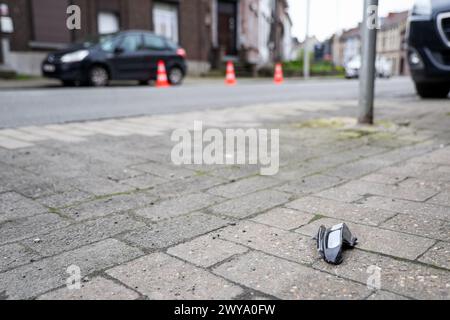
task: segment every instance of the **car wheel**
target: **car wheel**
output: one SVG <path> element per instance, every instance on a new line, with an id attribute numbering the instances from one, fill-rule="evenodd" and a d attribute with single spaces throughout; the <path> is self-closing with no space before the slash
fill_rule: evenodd
<path id="1" fill-rule="evenodd" d="M 169 82 L 173 85 L 180 85 L 183 81 L 184 77 L 184 73 L 183 72 L 180 68 L 176 67 L 174 67 L 169 70 L 168 77 Z"/>
<path id="2" fill-rule="evenodd" d="M 416 83 L 416 90 L 419 96 L 423 98 L 429 98 L 440 99 L 447 98 L 450 91 L 450 85 L 446 84 L 430 84 Z"/>
<path id="3" fill-rule="evenodd" d="M 95 66 L 90 69 L 89 74 L 89 84 L 96 87 L 106 86 L 109 82 L 109 76 L 108 72 L 104 67 L 100 66 Z"/>

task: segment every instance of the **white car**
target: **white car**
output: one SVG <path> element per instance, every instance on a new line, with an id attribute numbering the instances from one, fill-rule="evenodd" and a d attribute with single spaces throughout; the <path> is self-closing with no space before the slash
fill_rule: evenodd
<path id="1" fill-rule="evenodd" d="M 384 57 L 377 57 L 376 62 L 376 68 L 377 76 L 381 78 L 390 78 L 392 75 L 392 62 L 388 59 Z M 358 78 L 360 73 L 361 65 L 361 56 L 357 55 L 348 62 L 345 67 L 345 76 L 347 79 Z"/>

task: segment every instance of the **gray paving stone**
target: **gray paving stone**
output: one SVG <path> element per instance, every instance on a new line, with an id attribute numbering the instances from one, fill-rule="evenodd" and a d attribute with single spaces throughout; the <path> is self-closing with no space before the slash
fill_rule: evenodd
<path id="1" fill-rule="evenodd" d="M 299 227 L 308 223 L 314 218 L 314 215 L 287 208 L 276 208 L 252 218 L 253 221 L 272 226 L 282 229 L 287 230 L 291 230 L 299 228 Z"/>
<path id="2" fill-rule="evenodd" d="M 152 175 L 167 179 L 175 179 L 186 178 L 194 175 L 195 173 L 194 171 L 190 170 L 177 166 L 150 162 L 151 163 L 142 164 L 131 167 L 133 169 L 141 171 L 152 174 Z M 163 162 L 170 164 L 172 162 Z M 170 150 L 169 153 L 170 155 Z"/>
<path id="3" fill-rule="evenodd" d="M 267 190 L 258 192 L 238 198 L 227 201 L 209 208 L 208 211 L 216 214 L 229 216 L 235 218 L 244 218 L 260 212 L 262 212 L 288 202 L 290 197 L 288 194 L 272 190 Z"/>
<path id="4" fill-rule="evenodd" d="M 450 147 L 446 147 L 432 152 L 417 158 L 413 161 L 422 162 L 436 164 L 448 165 L 450 162 Z"/>
<path id="5" fill-rule="evenodd" d="M 63 193 L 60 193 L 51 195 L 36 199 L 36 201 L 48 207 L 53 208 L 61 208 L 65 207 L 72 206 L 80 202 L 84 202 L 94 197 L 93 195 L 83 191 L 77 190 L 74 190 Z"/>
<path id="6" fill-rule="evenodd" d="M 148 249 L 157 249 L 172 246 L 186 240 L 209 232 L 222 227 L 228 224 L 228 221 L 214 216 L 200 213 L 191 214 L 167 220 L 162 221 L 153 225 L 129 232 L 121 237 L 127 241 Z"/>
<path id="7" fill-rule="evenodd" d="M 204 299 L 231 299 L 237 296 L 243 292 L 241 288 L 204 270 L 162 253 L 155 253 L 114 268 L 107 271 L 109 275 L 117 279 L 138 291 L 151 299 L 174 299 L 178 300 L 183 299 L 193 300 Z"/>
<path id="8" fill-rule="evenodd" d="M 74 181 L 73 186 L 79 189 L 95 195 L 100 196 L 122 193 L 131 192 L 137 189 L 134 187 L 119 183 L 105 178 L 95 177 L 90 177 L 79 177 Z"/>
<path id="9" fill-rule="evenodd" d="M 316 215 L 320 215 L 334 218 L 338 218 L 370 225 L 377 225 L 395 215 L 393 212 L 380 209 L 372 208 L 356 204 L 350 204 L 332 200 L 309 196 L 286 204 L 286 207 L 292 208 L 304 212 L 310 213 Z"/>
<path id="10" fill-rule="evenodd" d="M 57 254 L 61 252 L 68 251 L 92 243 L 109 238 L 121 233 L 143 227 L 146 224 L 134 220 L 126 215 L 114 215 L 95 220 L 91 220 L 80 224 L 76 224 L 60 229 L 51 232 L 40 236 L 40 241 L 36 243 L 31 239 L 25 240 L 24 244 L 41 254 L 43 256 L 48 256 Z"/>
<path id="11" fill-rule="evenodd" d="M 408 300 L 408 299 L 400 295 L 399 295 L 389 292 L 381 290 L 375 292 L 368 297 L 367 300 Z"/>
<path id="12" fill-rule="evenodd" d="M 366 284 L 371 273 L 369 267 L 374 266 L 380 268 L 381 282 L 380 281 L 381 289 L 385 290 L 416 299 L 449 299 L 450 295 L 450 274 L 445 271 L 402 260 L 398 260 L 380 255 L 359 250 L 352 250 L 347 253 L 347 257 L 340 266 L 332 266 L 320 260 L 315 263 L 314 267 L 334 274 L 338 276 L 348 278 L 361 283 Z"/>
<path id="13" fill-rule="evenodd" d="M 37 236 L 69 225 L 70 221 L 52 213 L 42 214 L 26 218 L 4 222 L 0 226 L 0 244 L 9 243 Z"/>
<path id="14" fill-rule="evenodd" d="M 187 195 L 181 197 L 163 201 L 157 204 L 137 210 L 135 214 L 151 220 L 152 221 L 158 221 L 171 218 L 182 215 L 208 207 L 218 202 L 223 201 L 223 199 L 212 195 L 198 193 L 196 194 Z"/>
<path id="15" fill-rule="evenodd" d="M 214 233 L 196 238 L 188 242 L 180 244 L 174 247 L 169 248 L 167 252 L 171 255 L 175 256 L 201 267 L 209 267 L 235 255 L 244 253 L 248 251 L 246 247 L 227 241 L 222 240 L 216 236 L 215 237 Z"/>
<path id="16" fill-rule="evenodd" d="M 210 171 L 209 174 L 216 176 L 221 177 L 228 180 L 235 180 L 245 178 L 259 174 L 260 169 L 257 165 L 235 166 L 224 165 Z"/>
<path id="17" fill-rule="evenodd" d="M 79 220 L 83 220 L 100 217 L 114 213 L 119 213 L 142 207 L 156 201 L 156 197 L 144 192 L 137 192 L 135 193 L 113 196 L 82 203 L 78 205 L 61 210 L 61 212 L 74 219 Z"/>
<path id="18" fill-rule="evenodd" d="M 314 247 L 314 241 L 309 237 L 302 236 L 297 233 L 283 230 L 250 221 L 244 221 L 235 226 L 231 226 L 217 232 L 217 235 L 222 239 L 230 241 L 286 259 L 300 263 L 308 264 L 313 262 L 317 256 L 316 250 Z"/>
<path id="19" fill-rule="evenodd" d="M 428 202 L 434 204 L 443 206 L 447 206 L 450 213 L 450 188 L 449 190 L 443 191 L 434 197 L 429 200 Z"/>
<path id="20" fill-rule="evenodd" d="M 42 295 L 38 297 L 38 300 L 134 300 L 139 298 L 139 294 L 129 289 L 122 285 L 118 284 L 111 280 L 101 277 L 96 277 L 86 282 L 81 282 L 81 289 L 69 289 L 65 286 L 61 288 Z"/>
<path id="21" fill-rule="evenodd" d="M 373 173 L 368 175 L 361 178 L 361 180 L 374 183 L 384 184 L 395 185 L 401 182 L 406 179 L 407 179 L 408 176 L 397 175 L 393 175 L 378 173 Z"/>
<path id="22" fill-rule="evenodd" d="M 274 186 L 280 183 L 279 181 L 269 177 L 257 176 L 255 177 L 247 178 L 221 186 L 214 187 L 208 190 L 208 193 L 215 195 L 224 197 L 229 198 L 235 198 Z"/>
<path id="23" fill-rule="evenodd" d="M 270 295 L 275 296 L 281 299 L 292 300 L 321 299 L 360 299 L 367 296 L 371 293 L 365 286 L 352 282 L 288 261 L 258 252 L 251 252 L 223 264 L 214 269 L 214 273 L 222 276 L 235 282 Z"/>
<path id="24" fill-rule="evenodd" d="M 447 207 L 426 203 L 415 202 L 411 201 L 374 196 L 370 196 L 372 197 L 365 198 L 359 201 L 364 205 L 369 207 L 382 209 L 405 214 L 418 215 L 426 217 L 450 221 L 449 209 Z"/>
<path id="25" fill-rule="evenodd" d="M 174 198 L 193 193 L 198 193 L 205 190 L 210 188 L 221 184 L 225 182 L 225 180 L 221 178 L 206 176 L 208 175 L 197 175 L 186 179 L 174 180 L 157 186 L 152 190 L 148 192 L 162 199 Z"/>
<path id="26" fill-rule="evenodd" d="M 423 255 L 419 259 L 421 262 L 432 265 L 442 268 L 450 269 L 450 243 L 446 242 L 439 242 L 431 248 Z"/>
<path id="27" fill-rule="evenodd" d="M 363 197 L 354 190 L 349 188 L 347 188 L 344 186 L 339 186 L 337 187 L 331 188 L 320 192 L 315 194 L 317 196 L 328 199 L 333 200 L 350 203 L 358 200 L 362 198 Z"/>
<path id="28" fill-rule="evenodd" d="M 388 229 L 417 235 L 430 238 L 447 241 L 450 241 L 450 221 L 440 220 L 421 215 L 411 215 L 399 214 L 393 218 L 383 223 L 381 227 Z"/>
<path id="29" fill-rule="evenodd" d="M 340 183 L 342 179 L 335 177 L 323 175 L 313 175 L 299 180 L 295 180 L 283 185 L 276 188 L 278 190 L 290 193 L 297 195 L 303 195 L 312 193 L 320 191 L 334 186 Z"/>
<path id="30" fill-rule="evenodd" d="M 10 220 L 32 216 L 38 214 L 47 212 L 48 210 L 36 201 L 27 198 L 17 193 L 13 192 L 8 192 L 0 194 L 0 223 Z"/>
<path id="31" fill-rule="evenodd" d="M 344 185 L 347 188 L 354 190 L 361 195 L 376 195 L 414 201 L 425 201 L 430 198 L 437 194 L 439 190 L 425 186 L 423 186 L 418 183 L 413 187 L 412 187 L 409 182 L 406 186 L 405 184 L 407 180 L 398 185 L 388 185 L 358 180 L 354 180 Z"/>
<path id="32" fill-rule="evenodd" d="M 420 237 L 388 230 L 346 222 L 354 236 L 358 238 L 358 243 L 357 247 L 368 251 L 377 252 L 388 255 L 405 259 L 414 260 L 431 247 L 435 242 L 435 240 Z M 307 225 L 300 228 L 296 231 L 300 233 L 311 237 L 316 235 L 320 225 L 324 225 L 328 227 L 344 222 L 341 220 L 324 218 L 315 221 Z"/>
<path id="33" fill-rule="evenodd" d="M 38 254 L 31 251 L 19 244 L 15 243 L 13 244 L 9 244 L 0 246 L 0 272 L 20 266 L 31 262 L 41 257 Z"/>
<path id="34" fill-rule="evenodd" d="M 80 268 L 82 278 L 95 271 L 102 270 L 113 266 L 136 258 L 143 254 L 140 250 L 130 247 L 119 241 L 110 239 L 100 242 L 26 265 L 0 274 L 0 282 L 2 285 L 3 296 L 9 299 L 27 299 L 35 297 L 48 291 L 65 285 L 70 274 L 66 272 L 68 267 L 72 265 L 76 265 Z"/>
<path id="35" fill-rule="evenodd" d="M 168 181 L 167 180 L 153 175 L 148 174 L 145 174 L 123 180 L 119 181 L 123 184 L 125 184 L 138 189 L 148 189 L 164 183 Z"/>
<path id="36" fill-rule="evenodd" d="M 417 178 L 423 175 L 427 172 L 435 168 L 437 166 L 431 164 L 421 163 L 413 161 L 408 161 L 403 163 L 381 169 L 378 173 L 385 175 L 396 177 L 415 177 Z"/>

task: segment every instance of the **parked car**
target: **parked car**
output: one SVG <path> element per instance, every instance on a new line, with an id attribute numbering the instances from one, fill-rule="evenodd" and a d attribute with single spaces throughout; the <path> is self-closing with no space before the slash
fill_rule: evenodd
<path id="1" fill-rule="evenodd" d="M 377 57 L 376 62 L 376 68 L 377 76 L 381 78 L 390 78 L 392 75 L 392 62 L 384 57 Z M 358 78 L 360 73 L 361 63 L 361 56 L 357 55 L 348 62 L 345 67 L 345 76 L 347 79 Z"/>
<path id="2" fill-rule="evenodd" d="M 417 92 L 422 98 L 443 98 L 447 97 L 450 91 L 450 1 L 446 0 L 417 0 L 409 18 L 408 25 L 407 39 L 408 43 L 408 60 L 413 80 L 414 80 Z"/>
<path id="3" fill-rule="evenodd" d="M 146 84 L 151 80 L 155 80 L 157 76 L 157 65 L 160 60 L 164 60 L 170 84 L 180 85 L 187 71 L 185 50 L 175 43 L 165 38 L 146 31 L 125 31 L 114 34 L 98 36 L 74 45 L 67 49 L 49 54 L 42 64 L 42 71 L 44 76 L 61 80 L 64 85 L 69 86 L 77 84 L 83 84 L 95 86 L 106 86 L 110 80 L 137 80 L 141 84 Z"/>

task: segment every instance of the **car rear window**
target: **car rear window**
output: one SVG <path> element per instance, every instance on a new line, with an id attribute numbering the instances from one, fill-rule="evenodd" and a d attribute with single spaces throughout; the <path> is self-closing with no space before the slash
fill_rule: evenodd
<path id="1" fill-rule="evenodd" d="M 167 47 L 166 43 L 163 38 L 153 35 L 144 35 L 143 38 L 143 48 L 149 50 L 163 50 L 167 49 Z"/>

